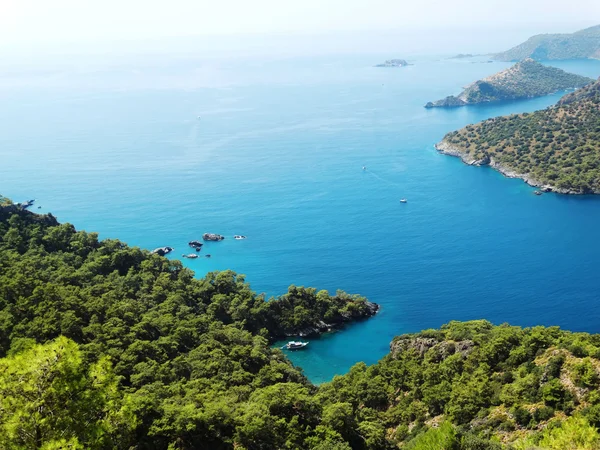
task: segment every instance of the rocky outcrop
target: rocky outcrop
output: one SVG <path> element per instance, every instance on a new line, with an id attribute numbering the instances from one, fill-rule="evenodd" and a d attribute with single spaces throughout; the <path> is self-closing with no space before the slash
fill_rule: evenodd
<path id="1" fill-rule="evenodd" d="M 160 256 L 164 256 L 172 252 L 174 248 L 166 246 L 168 247 L 160 247 L 155 249 L 150 253 L 155 254 L 156 254 Z"/>
<path id="2" fill-rule="evenodd" d="M 3 220 L 12 215 L 19 215 L 23 219 L 29 222 L 34 222 L 42 224 L 49 226 L 55 226 L 59 225 L 59 223 L 55 216 L 50 213 L 46 214 L 38 214 L 27 210 L 18 205 L 14 204 L 6 204 L 4 205 L 0 205 L 0 221 Z"/>
<path id="3" fill-rule="evenodd" d="M 24 202 L 20 203 L 17 203 L 17 206 L 23 209 L 27 209 L 32 206 L 35 202 L 35 200 L 33 198 L 32 200 L 28 200 Z"/>
<path id="4" fill-rule="evenodd" d="M 320 320 L 309 326 L 306 326 L 299 329 L 289 330 L 285 330 L 283 334 L 287 337 L 292 337 L 297 336 L 301 337 L 316 336 L 327 332 L 331 332 L 344 327 L 346 325 L 352 322 L 363 320 L 373 316 L 379 311 L 380 307 L 377 303 L 366 301 L 366 307 L 362 312 L 353 314 L 347 311 L 340 312 L 339 316 L 336 317 L 335 320 L 329 320 L 330 323 Z"/>
<path id="5" fill-rule="evenodd" d="M 414 337 L 410 335 L 405 335 L 394 339 L 390 344 L 390 353 L 393 358 L 397 358 L 402 352 L 415 351 L 420 357 L 424 357 L 426 353 L 431 351 L 435 353 L 433 356 L 437 361 L 441 361 L 452 355 L 459 353 L 465 358 L 472 350 L 475 346 L 474 342 L 470 340 L 454 341 L 440 341 L 434 338 L 430 338 Z"/>
<path id="6" fill-rule="evenodd" d="M 188 244 L 192 249 L 193 247 L 196 251 L 200 251 L 202 247 L 204 244 L 196 240 L 193 240 L 188 243 Z"/>
<path id="7" fill-rule="evenodd" d="M 443 99 L 433 102 L 428 102 L 425 106 L 425 108 L 444 107 L 456 107 L 465 106 L 467 103 L 463 100 L 457 97 L 453 96 L 449 96 Z"/>
<path id="8" fill-rule="evenodd" d="M 291 331 L 286 332 L 286 337 L 298 336 L 301 337 L 315 336 L 323 333 L 332 331 L 336 328 L 334 325 L 325 323 L 324 321 L 319 321 L 313 325 L 308 327 L 303 328 L 299 330 Z"/>
<path id="9" fill-rule="evenodd" d="M 204 233 L 202 237 L 204 241 L 221 241 L 225 239 L 225 237 L 221 235 L 212 233 Z"/>
<path id="10" fill-rule="evenodd" d="M 467 165 L 480 166 L 489 166 L 498 171 L 508 178 L 519 178 L 532 187 L 538 187 L 544 192 L 553 192 L 563 194 L 581 195 L 586 193 L 570 189 L 561 188 L 545 183 L 540 182 L 534 178 L 529 174 L 521 174 L 514 170 L 503 165 L 495 160 L 487 154 L 482 158 L 478 159 L 473 158 L 468 152 L 463 151 L 444 140 L 434 146 L 440 153 L 451 156 L 458 157 Z M 600 192 L 589 192 L 596 194 Z"/>

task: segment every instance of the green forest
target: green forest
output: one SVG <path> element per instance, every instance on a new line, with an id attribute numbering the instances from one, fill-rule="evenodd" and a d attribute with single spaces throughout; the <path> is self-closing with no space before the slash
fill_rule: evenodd
<path id="1" fill-rule="evenodd" d="M 227 270 L 198 279 L 179 263 L 111 239 L 99 241 L 97 234 L 78 231 L 70 224 L 60 224 L 52 215 L 35 215 L 0 197 L 0 449 L 15 449 L 311 449 L 318 450 L 381 449 L 446 450 L 527 449 L 600 449 L 600 335 L 567 332 L 555 327 L 521 328 L 504 324 L 496 327 L 486 321 L 450 322 L 439 329 L 399 336 L 390 344 L 390 353 L 374 366 L 358 363 L 346 374 L 318 387 L 310 383 L 273 343 L 275 339 L 313 327 L 322 332 L 321 321 L 334 327 L 371 316 L 377 308 L 360 296 L 293 286 L 281 297 L 268 299 L 253 292 L 242 276 Z"/>
<path id="2" fill-rule="evenodd" d="M 600 80 L 562 98 L 557 105 L 540 111 L 490 119 L 448 134 L 444 137 L 444 141 L 474 160 L 491 160 L 519 174 L 528 176 L 541 184 L 576 193 L 593 193 L 600 192 Z"/>

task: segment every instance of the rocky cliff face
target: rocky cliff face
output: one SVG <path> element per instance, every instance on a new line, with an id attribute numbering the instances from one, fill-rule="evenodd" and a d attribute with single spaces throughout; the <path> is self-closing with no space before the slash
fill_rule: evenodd
<path id="1" fill-rule="evenodd" d="M 371 302 L 366 302 L 366 309 L 362 312 L 353 314 L 348 312 L 343 312 L 328 322 L 320 320 L 309 326 L 306 326 L 299 329 L 291 329 L 285 330 L 284 334 L 288 337 L 297 336 L 303 337 L 310 336 L 315 336 L 326 332 L 330 332 L 340 328 L 349 323 L 369 318 L 376 314 L 380 308 L 378 304 Z"/>
<path id="2" fill-rule="evenodd" d="M 418 353 L 420 357 L 424 357 L 426 353 L 432 351 L 436 356 L 435 360 L 439 361 L 443 360 L 452 355 L 458 353 L 465 357 L 473 350 L 475 346 L 474 342 L 470 340 L 454 341 L 442 341 L 432 338 L 415 337 L 408 335 L 396 337 L 390 344 L 390 353 L 393 358 L 398 358 L 401 353 L 412 351 Z"/>
<path id="3" fill-rule="evenodd" d="M 584 194 L 589 192 L 582 192 L 578 190 L 566 188 L 561 188 L 547 183 L 543 183 L 537 180 L 529 174 L 525 173 L 520 173 L 510 168 L 503 165 L 497 161 L 487 153 L 483 154 L 480 158 L 475 158 L 468 152 L 464 151 L 444 140 L 434 146 L 441 153 L 450 156 L 459 157 L 465 164 L 475 166 L 489 166 L 498 171 L 508 178 L 519 178 L 532 187 L 538 187 L 545 192 L 555 192 L 561 194 Z M 588 193 L 598 193 L 594 191 Z"/>

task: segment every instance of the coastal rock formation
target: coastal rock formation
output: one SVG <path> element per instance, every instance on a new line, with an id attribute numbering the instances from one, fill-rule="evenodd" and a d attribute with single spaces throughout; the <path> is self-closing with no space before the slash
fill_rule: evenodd
<path id="1" fill-rule="evenodd" d="M 17 203 L 17 206 L 22 208 L 23 209 L 27 209 L 32 206 L 35 202 L 35 200 L 31 199 L 33 200 L 28 200 L 24 202 L 20 203 Z"/>
<path id="2" fill-rule="evenodd" d="M 415 351 L 420 357 L 424 357 L 426 353 L 433 349 L 436 354 L 436 361 L 441 361 L 454 354 L 459 353 L 465 358 L 472 351 L 475 345 L 472 340 L 450 341 L 440 341 L 434 338 L 417 337 L 410 335 L 403 335 L 394 339 L 390 344 L 390 353 L 392 358 L 398 358 L 400 353 L 408 351 Z"/>
<path id="3" fill-rule="evenodd" d="M 498 171 L 508 178 L 519 178 L 532 187 L 538 187 L 545 192 L 553 192 L 565 194 L 578 194 L 583 193 L 574 190 L 561 188 L 540 182 L 534 178 L 529 174 L 520 173 L 505 166 L 501 163 L 495 160 L 487 154 L 481 155 L 478 160 L 468 153 L 451 144 L 447 140 L 443 140 L 434 146 L 440 153 L 450 156 L 459 157 L 465 164 L 475 166 L 488 166 Z"/>
<path id="4" fill-rule="evenodd" d="M 505 70 L 475 82 L 466 87 L 458 96 L 449 96 L 441 100 L 426 103 L 425 108 L 442 107 L 453 107 L 498 101 L 514 100 L 541 96 L 566 89 L 582 87 L 593 82 L 593 79 L 569 73 L 557 68 L 545 66 L 532 59 L 528 58 Z"/>
<path id="5" fill-rule="evenodd" d="M 392 59 L 390 60 L 386 60 L 384 63 L 378 64 L 374 67 L 404 67 L 410 65 L 406 60 L 402 59 Z"/>
<path id="6" fill-rule="evenodd" d="M 192 249 L 193 247 L 196 251 L 200 251 L 202 247 L 204 244 L 196 240 L 193 240 L 188 243 L 188 244 Z"/>
<path id="7" fill-rule="evenodd" d="M 274 334 L 280 337 L 317 335 L 322 333 L 340 328 L 349 323 L 366 319 L 373 316 L 379 311 L 379 305 L 356 295 L 350 295 L 340 291 L 331 297 L 326 290 L 319 291 L 309 288 L 290 286 L 287 293 L 279 298 L 277 302 L 268 301 L 268 305 L 275 310 L 274 312 L 280 319 L 272 328 L 277 330 Z"/>
<path id="8" fill-rule="evenodd" d="M 537 60 L 557 60 L 574 59 L 597 58 L 600 56 L 600 24 L 571 34 L 545 34 L 533 36 L 526 41 L 504 52 L 493 55 L 494 59 L 501 61 L 517 61 L 526 58 L 531 58 Z"/>
<path id="9" fill-rule="evenodd" d="M 568 94 L 554 106 L 540 111 L 490 119 L 448 134 L 435 147 L 441 153 L 461 158 L 466 164 L 479 166 L 488 165 L 510 178 L 521 178 L 529 185 L 541 188 L 542 192 L 555 192 L 565 194 L 600 194 L 600 115 L 600 80 L 573 93 Z"/>
<path id="10" fill-rule="evenodd" d="M 44 226 L 57 226 L 59 222 L 51 213 L 45 214 L 40 214 L 34 213 L 15 204 L 14 204 L 0 195 L 0 222 L 6 220 L 13 215 L 18 215 L 31 222 Z"/>
<path id="11" fill-rule="evenodd" d="M 212 233 L 204 233 L 202 237 L 204 241 L 221 241 L 225 239 L 225 237 L 221 235 Z"/>
<path id="12" fill-rule="evenodd" d="M 167 247 L 161 247 L 157 248 L 150 252 L 153 254 L 157 254 L 160 256 L 164 256 L 167 254 L 171 253 L 173 250 L 173 248 L 171 247 L 165 246 Z"/>
<path id="13" fill-rule="evenodd" d="M 425 106 L 426 108 L 443 107 L 457 107 L 464 106 L 468 104 L 466 101 L 454 96 L 449 96 L 445 98 L 434 102 L 428 102 Z"/>
<path id="14" fill-rule="evenodd" d="M 379 305 L 373 302 L 365 301 L 365 309 L 359 312 L 340 311 L 338 317 L 336 317 L 328 323 L 322 320 L 318 320 L 314 324 L 298 329 L 289 329 L 285 331 L 285 336 L 290 337 L 297 336 L 302 337 L 315 336 L 327 332 L 331 332 L 341 328 L 345 325 L 354 321 L 366 319 L 376 314 L 379 310 Z"/>

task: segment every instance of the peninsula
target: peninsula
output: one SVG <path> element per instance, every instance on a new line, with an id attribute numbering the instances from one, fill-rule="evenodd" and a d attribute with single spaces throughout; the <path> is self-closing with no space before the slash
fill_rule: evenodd
<path id="1" fill-rule="evenodd" d="M 554 60 L 600 58 L 600 24 L 571 34 L 544 34 L 533 36 L 526 41 L 506 51 L 493 55 L 493 58 L 499 61 L 517 61 L 526 58 L 532 58 L 536 60 Z"/>
<path id="2" fill-rule="evenodd" d="M 426 103 L 425 108 L 442 107 L 455 107 L 488 102 L 514 100 L 541 96 L 571 88 L 579 88 L 591 83 L 593 79 L 578 75 L 569 73 L 557 68 L 542 65 L 530 58 L 528 58 L 507 69 L 468 85 L 458 96 L 449 96 L 441 100 Z"/>
<path id="3" fill-rule="evenodd" d="M 389 60 L 386 60 L 384 63 L 378 64 L 374 67 L 392 67 L 390 68 L 397 67 L 404 67 L 410 65 L 406 60 L 402 59 L 393 59 Z"/>
<path id="4" fill-rule="evenodd" d="M 544 190 L 567 194 L 600 194 L 600 80 L 579 90 L 566 95 L 556 105 L 540 111 L 490 119 L 447 134 L 435 147 L 442 153 L 459 157 L 467 164 L 480 166 L 489 165 L 508 177 L 521 178 L 530 185 L 540 187 Z"/>

